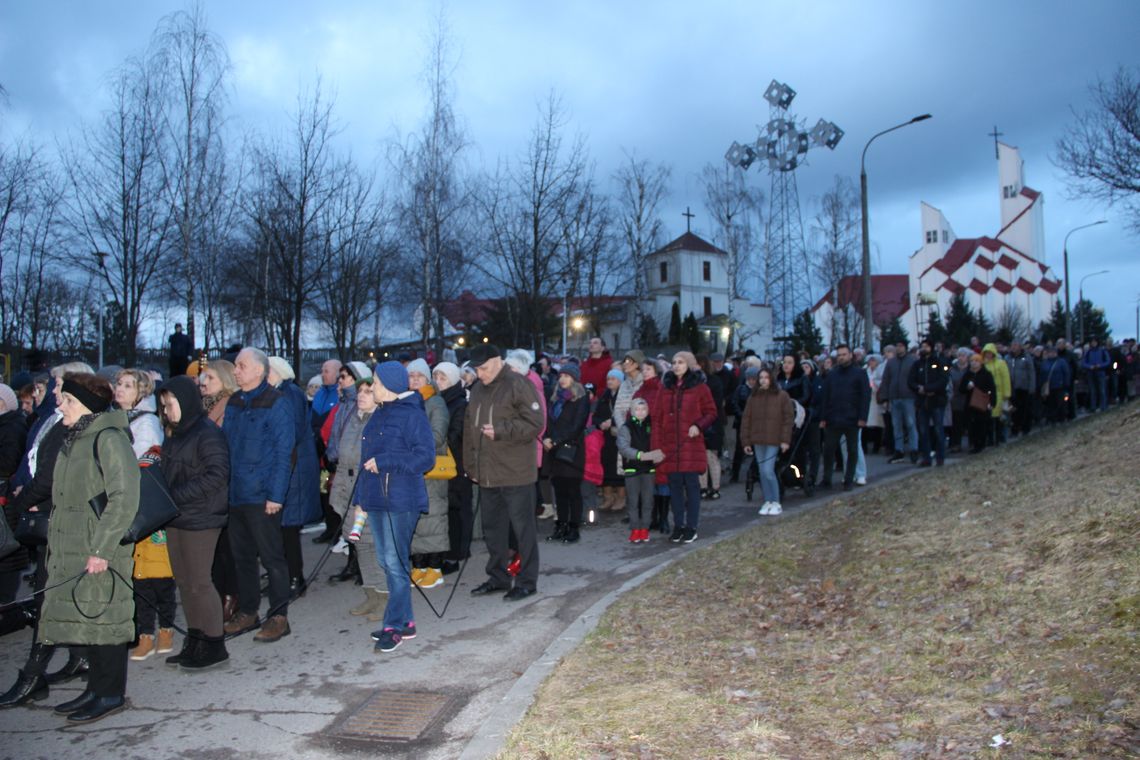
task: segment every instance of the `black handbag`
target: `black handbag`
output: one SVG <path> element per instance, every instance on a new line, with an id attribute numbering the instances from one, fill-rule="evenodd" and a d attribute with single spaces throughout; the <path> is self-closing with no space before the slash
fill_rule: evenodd
<path id="1" fill-rule="evenodd" d="M 578 451 L 578 446 L 571 444 L 561 444 L 554 449 L 553 455 L 556 460 L 568 464 L 575 465 Z"/>
<path id="2" fill-rule="evenodd" d="M 145 466 L 140 467 L 140 489 L 138 509 L 136 516 L 120 541 L 120 545 L 133 544 L 149 536 L 179 516 L 180 512 L 170 494 L 166 480 L 158 461 Z M 103 492 L 89 500 L 89 504 L 97 517 L 101 517 L 108 500 L 107 494 Z M 96 464 L 102 473 L 97 447 L 98 435 L 93 445 Z"/>
<path id="3" fill-rule="evenodd" d="M 14 535 L 19 542 L 27 546 L 40 546 L 47 544 L 50 513 L 45 511 L 32 511 L 24 510 L 18 517 Z"/>

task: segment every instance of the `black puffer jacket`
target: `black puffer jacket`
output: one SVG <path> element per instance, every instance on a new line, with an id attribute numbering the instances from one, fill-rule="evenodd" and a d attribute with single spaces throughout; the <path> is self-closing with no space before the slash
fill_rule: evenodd
<path id="1" fill-rule="evenodd" d="M 169 526 L 184 530 L 202 530 L 225 527 L 228 515 L 229 452 L 225 433 L 206 417 L 199 393 L 192 379 L 186 376 L 178 376 L 163 384 L 160 394 L 170 393 L 177 399 L 181 410 L 181 420 L 175 424 L 163 443 L 162 466 L 173 498 L 181 513 Z"/>

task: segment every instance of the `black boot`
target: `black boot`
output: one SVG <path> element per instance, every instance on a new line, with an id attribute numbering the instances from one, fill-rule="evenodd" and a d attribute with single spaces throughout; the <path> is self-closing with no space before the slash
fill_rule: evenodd
<path id="1" fill-rule="evenodd" d="M 176 667 L 192 657 L 195 649 L 197 648 L 201 639 L 205 635 L 198 629 L 190 628 L 183 640 L 183 645 L 181 651 L 177 654 L 166 658 L 165 663 L 168 666 Z"/>
<path id="2" fill-rule="evenodd" d="M 229 656 L 225 646 L 224 637 L 210 637 L 200 632 L 199 645 L 194 649 L 190 658 L 182 661 L 181 669 L 191 671 L 199 671 L 215 667 L 227 661 Z"/>
<path id="3" fill-rule="evenodd" d="M 568 544 L 577 543 L 580 539 L 579 529 L 576 523 L 569 523 L 566 528 L 561 538 L 561 541 Z"/>
<path id="4" fill-rule="evenodd" d="M 76 678 L 81 678 L 86 679 L 89 668 L 87 660 L 77 654 L 74 648 L 69 649 L 69 658 L 67 662 L 60 670 L 46 675 L 46 682 L 53 685 L 67 682 Z"/>
<path id="5" fill-rule="evenodd" d="M 29 657 L 28 667 L 20 670 L 16 683 L 6 692 L 0 696 L 0 708 L 8 708 L 22 705 L 30 701 L 38 701 L 46 698 L 49 693 L 48 683 L 44 676 L 44 667 L 54 650 L 54 646 L 35 644 Z"/>
<path id="6" fill-rule="evenodd" d="M 305 594 L 307 587 L 304 577 L 296 577 L 290 579 L 290 601 L 295 601 Z"/>
<path id="7" fill-rule="evenodd" d="M 553 531 L 550 535 L 546 537 L 545 541 L 558 541 L 562 540 L 566 533 L 567 529 L 567 524 L 556 520 Z"/>
<path id="8" fill-rule="evenodd" d="M 326 529 L 311 541 L 315 544 L 331 543 L 336 538 L 340 531 L 341 525 L 339 520 L 334 523 L 326 523 Z"/>
<path id="9" fill-rule="evenodd" d="M 329 580 L 334 583 L 354 580 L 359 574 L 358 556 L 354 546 L 350 544 L 348 558 L 345 566 L 340 573 L 330 576 Z"/>

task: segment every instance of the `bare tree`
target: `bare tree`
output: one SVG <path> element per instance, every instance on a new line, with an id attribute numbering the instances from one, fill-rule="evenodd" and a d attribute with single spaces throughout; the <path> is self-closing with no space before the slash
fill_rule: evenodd
<path id="1" fill-rule="evenodd" d="M 569 297 L 574 297 L 575 273 L 571 271 L 564 233 L 567 215 L 575 208 L 587 176 L 587 160 L 584 139 L 578 138 L 568 147 L 564 145 L 562 131 L 566 125 L 566 116 L 556 95 L 552 93 L 541 109 L 524 156 L 514 164 L 501 164 L 495 176 L 488 181 L 488 188 L 481 202 L 485 225 L 489 232 L 488 246 L 491 256 L 480 268 L 506 291 L 515 329 L 515 342 L 538 348 L 549 316 L 548 299 L 560 286 Z"/>
<path id="2" fill-rule="evenodd" d="M 223 109 L 227 101 L 226 80 L 230 65 L 223 42 L 209 30 L 202 4 L 195 3 L 189 11 L 179 11 L 162 19 L 152 39 L 152 64 L 162 80 L 168 101 L 163 109 L 161 125 L 167 150 L 159 154 L 167 174 L 166 188 L 174 222 L 174 248 L 178 251 L 169 269 L 172 290 L 185 301 L 186 331 L 192 342 L 196 341 L 196 314 L 204 280 L 212 275 L 208 269 L 216 266 L 216 254 L 236 222 L 235 205 L 231 202 L 226 169 L 226 155 L 222 141 Z M 213 318 L 213 304 L 206 302 L 207 323 Z M 208 349 L 210 332 L 207 328 L 205 345 Z"/>
<path id="3" fill-rule="evenodd" d="M 117 358 L 130 365 L 135 362 L 138 334 L 144 315 L 144 303 L 156 275 L 164 265 L 171 243 L 171 222 L 167 178 L 160 158 L 164 149 L 161 122 L 164 100 L 160 79 L 145 61 L 132 58 L 118 71 L 112 89 L 112 106 L 98 126 L 85 128 L 78 144 L 63 150 L 71 197 L 70 222 L 83 254 L 76 257 L 79 267 L 96 276 L 116 303 L 121 307 L 124 320 L 125 343 Z"/>
<path id="4" fill-rule="evenodd" d="M 445 21 L 439 17 L 431 40 L 424 79 L 429 95 L 429 112 L 421 130 L 405 143 L 393 146 L 391 154 L 399 189 L 396 198 L 396 215 L 407 246 L 404 257 L 418 272 L 418 277 L 412 282 L 419 306 L 422 343 L 425 351 L 433 345 L 437 356 L 442 356 L 444 328 L 443 305 L 458 294 L 468 281 L 473 266 L 468 254 L 469 225 L 472 206 L 472 197 L 464 174 L 463 157 L 469 143 L 454 114 L 454 65 Z"/>
<path id="5" fill-rule="evenodd" d="M 563 219 L 563 235 L 567 261 L 567 270 L 571 283 L 570 289 L 585 300 L 587 318 L 593 334 L 600 334 L 601 320 L 605 297 L 614 295 L 621 283 L 628 280 L 629 263 L 613 243 L 611 229 L 612 212 L 607 198 L 595 191 L 593 180 L 587 175 L 581 191 L 567 209 Z"/>
<path id="6" fill-rule="evenodd" d="M 854 184 L 849 178 L 836 175 L 831 188 L 817 199 L 819 210 L 812 221 L 811 234 L 813 245 L 814 276 L 825 291 L 830 291 L 832 309 L 830 332 L 832 345 L 836 343 L 836 337 L 842 335 L 844 342 L 855 342 L 862 329 L 862 288 L 858 289 L 854 308 L 840 308 L 840 283 L 843 278 L 858 273 L 859 231 L 859 196 Z"/>
<path id="7" fill-rule="evenodd" d="M 750 271 L 752 241 L 756 235 L 752 225 L 753 215 L 749 212 L 759 211 L 763 204 L 763 197 L 759 190 L 748 188 L 743 170 L 726 164 L 721 168 L 709 163 L 702 171 L 700 180 L 705 190 L 705 207 L 716 224 L 714 238 L 728 254 L 726 263 L 728 294 L 727 324 L 729 335 L 726 344 L 726 351 L 732 351 L 736 329 L 735 302 L 740 296 L 743 277 Z"/>
<path id="8" fill-rule="evenodd" d="M 660 247 L 662 228 L 659 209 L 667 194 L 671 170 L 663 164 L 652 165 L 646 160 L 626 152 L 625 161 L 613 175 L 617 185 L 616 214 L 624 250 L 628 261 L 628 285 L 634 297 L 635 329 L 641 333 L 643 320 L 647 318 L 643 308 L 647 294 L 648 284 L 644 258 Z"/>
<path id="9" fill-rule="evenodd" d="M 256 260 L 254 290 L 259 293 L 267 336 L 274 335 L 281 341 L 280 349 L 290 354 L 296 374 L 301 375 L 301 334 L 306 310 L 326 272 L 331 253 L 330 238 L 341 231 L 335 226 L 344 222 L 333 212 L 351 173 L 350 163 L 335 156 L 332 142 L 338 131 L 333 119 L 333 103 L 322 98 L 319 81 L 311 95 L 298 95 L 298 106 L 287 142 L 255 149 L 254 186 L 244 203 L 253 228 L 251 236 Z"/>
<path id="10" fill-rule="evenodd" d="M 1113 204 L 1120 202 L 1124 207 L 1134 230 L 1140 231 L 1140 80 L 1135 73 L 1122 66 L 1109 82 L 1099 78 L 1090 88 L 1093 99 L 1093 107 L 1082 112 L 1074 112 L 1074 122 L 1057 141 L 1054 162 L 1070 176 L 1070 190 L 1075 197 L 1095 198 Z"/>

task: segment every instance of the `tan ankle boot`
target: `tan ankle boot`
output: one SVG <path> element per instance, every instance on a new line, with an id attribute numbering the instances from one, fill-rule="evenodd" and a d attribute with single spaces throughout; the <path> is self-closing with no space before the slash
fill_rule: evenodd
<path id="1" fill-rule="evenodd" d="M 160 628 L 157 634 L 155 651 L 159 654 L 163 654 L 172 652 L 174 648 L 174 630 L 171 628 Z"/>
<path id="2" fill-rule="evenodd" d="M 133 661 L 144 661 L 155 653 L 155 639 L 154 635 L 148 634 L 140 634 L 137 645 L 130 650 L 129 659 Z"/>

